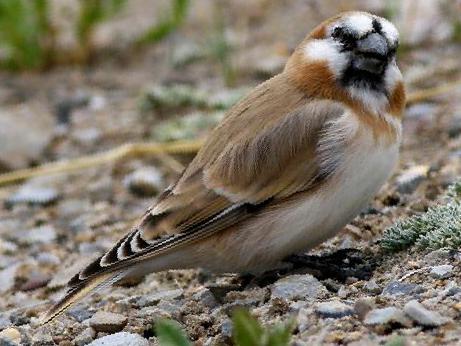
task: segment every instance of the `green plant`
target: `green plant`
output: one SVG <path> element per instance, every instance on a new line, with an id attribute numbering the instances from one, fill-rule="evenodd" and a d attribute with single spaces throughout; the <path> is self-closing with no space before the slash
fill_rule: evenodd
<path id="1" fill-rule="evenodd" d="M 51 55 L 49 51 L 51 46 L 52 30 L 48 20 L 48 0 L 0 0 L 0 63 L 4 68 L 11 69 L 35 69 L 40 68 L 47 64 Z"/>
<path id="2" fill-rule="evenodd" d="M 458 249 L 461 245 L 461 182 L 458 182 L 449 187 L 448 191 L 445 197 L 448 202 L 431 207 L 428 211 L 420 215 L 416 215 L 400 221 L 395 224 L 386 230 L 380 243 L 381 247 L 385 250 L 392 252 L 403 250 L 415 244 L 420 249 L 428 249 L 449 248 Z"/>
<path id="3" fill-rule="evenodd" d="M 145 32 L 138 40 L 138 44 L 154 43 L 160 41 L 168 35 L 175 30 L 182 24 L 186 17 L 189 5 L 190 0 L 172 0 L 172 7 L 170 13 L 162 20 L 158 23 L 154 25 Z"/>
<path id="4" fill-rule="evenodd" d="M 453 21 L 453 32 L 452 36 L 454 41 L 459 42 L 461 41 L 461 20 L 457 19 Z"/>
<path id="5" fill-rule="evenodd" d="M 12 70 L 19 70 L 42 69 L 57 63 L 85 63 L 91 55 L 91 38 L 97 26 L 115 15 L 127 4 L 127 0 L 79 0 L 79 12 L 75 23 L 75 33 L 78 43 L 71 51 L 62 52 L 57 50 L 59 46 L 55 39 L 55 28 L 50 17 L 50 8 L 53 3 L 49 0 L 0 0 L 0 67 Z M 140 38 L 138 43 L 148 43 L 158 41 L 177 28 L 185 19 L 187 12 L 189 0 L 172 0 L 172 11 L 165 19 L 151 28 Z"/>
<path id="6" fill-rule="evenodd" d="M 263 328 L 260 323 L 245 310 L 237 310 L 233 316 L 233 341 L 236 346 L 288 346 L 290 341 L 294 325 L 293 321 L 275 326 L 270 328 Z M 170 320 L 159 320 L 155 326 L 155 330 L 160 346 L 191 346 L 192 344 L 188 339 L 186 335 L 178 323 Z"/>
<path id="7" fill-rule="evenodd" d="M 80 12 L 77 20 L 76 27 L 77 36 L 83 47 L 88 47 L 90 38 L 96 25 L 118 13 L 126 3 L 126 0 L 81 0 L 80 4 Z"/>
<path id="8" fill-rule="evenodd" d="M 192 344 L 188 339 L 186 335 L 177 322 L 170 320 L 163 319 L 157 322 L 155 326 L 155 331 L 161 346 L 191 346 Z"/>
<path id="9" fill-rule="evenodd" d="M 233 316 L 233 341 L 238 346 L 285 346 L 289 345 L 294 325 L 295 324 L 291 321 L 283 325 L 279 325 L 269 328 L 263 328 L 260 323 L 245 310 L 236 310 Z"/>

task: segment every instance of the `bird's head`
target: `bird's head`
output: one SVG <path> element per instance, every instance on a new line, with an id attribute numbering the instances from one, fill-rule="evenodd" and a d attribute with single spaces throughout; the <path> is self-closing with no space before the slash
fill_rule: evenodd
<path id="1" fill-rule="evenodd" d="M 365 12 L 346 12 L 325 21 L 315 28 L 298 47 L 285 68 L 290 72 L 306 87 L 314 92 L 318 92 L 328 84 L 331 90 L 322 90 L 329 96 L 335 97 L 335 91 L 345 91 L 348 96 L 364 103 L 367 107 L 380 108 L 389 108 L 389 103 L 397 90 L 401 93 L 400 98 L 404 98 L 403 91 L 402 76 L 396 64 L 396 52 L 400 35 L 394 25 L 385 19 Z M 308 86 L 311 81 L 312 86 Z"/>

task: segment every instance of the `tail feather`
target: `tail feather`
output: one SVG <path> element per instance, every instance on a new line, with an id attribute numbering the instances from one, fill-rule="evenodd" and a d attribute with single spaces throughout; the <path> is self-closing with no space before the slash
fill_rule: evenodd
<path id="1" fill-rule="evenodd" d="M 40 317 L 41 324 L 47 324 L 60 315 L 84 297 L 97 291 L 110 286 L 124 277 L 126 272 L 124 269 L 123 271 L 109 272 L 103 273 L 92 278 L 81 282 L 80 284 L 70 288 L 62 298 L 50 309 L 46 313 Z"/>

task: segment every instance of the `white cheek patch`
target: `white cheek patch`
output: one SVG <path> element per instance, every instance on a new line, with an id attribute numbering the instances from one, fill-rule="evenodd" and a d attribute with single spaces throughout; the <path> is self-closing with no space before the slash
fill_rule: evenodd
<path id="1" fill-rule="evenodd" d="M 356 13 L 358 14 L 353 14 L 349 16 L 344 19 L 344 23 L 347 27 L 351 28 L 354 32 L 358 33 L 359 37 L 364 35 L 371 31 L 373 28 L 372 22 L 372 18 L 369 15 Z"/>
<path id="2" fill-rule="evenodd" d="M 312 40 L 307 43 L 303 50 L 305 56 L 308 60 L 319 61 L 326 61 L 331 70 L 335 73 L 336 76 L 339 76 L 345 68 L 347 64 L 347 59 L 346 54 L 340 52 L 340 45 L 332 39 L 324 39 L 322 40 Z"/>
<path id="3" fill-rule="evenodd" d="M 382 28 L 382 31 L 388 40 L 393 44 L 394 44 L 398 41 L 399 35 L 399 34 L 396 28 L 392 23 L 387 20 L 383 18 L 379 18 L 380 23 Z"/>

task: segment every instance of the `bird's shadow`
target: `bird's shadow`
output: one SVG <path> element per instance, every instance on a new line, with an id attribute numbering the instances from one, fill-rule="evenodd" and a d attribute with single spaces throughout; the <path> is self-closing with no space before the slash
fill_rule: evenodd
<path id="1" fill-rule="evenodd" d="M 320 280 L 333 280 L 343 283 L 352 278 L 359 280 L 366 280 L 370 279 L 379 263 L 378 259 L 371 254 L 363 252 L 357 249 L 342 249 L 334 252 L 320 255 L 297 254 L 287 257 L 283 262 L 287 265 L 280 269 L 268 271 L 258 275 L 248 274 L 241 274 L 235 278 L 232 290 L 241 290 L 252 287 L 264 287 L 273 283 L 282 277 L 295 274 L 310 274 Z M 219 286 L 211 285 L 210 289 L 220 289 Z"/>
<path id="2" fill-rule="evenodd" d="M 259 281 L 264 285 L 270 284 L 282 276 L 293 274 L 310 274 L 320 280 L 332 279 L 341 282 L 345 282 L 349 278 L 354 278 L 360 280 L 366 280 L 370 279 L 374 271 L 378 265 L 377 259 L 370 254 L 366 254 L 360 250 L 356 249 L 342 249 L 331 253 L 319 255 L 298 254 L 289 256 L 283 261 L 291 265 L 287 269 L 283 269 L 278 271 L 264 273 L 260 278 L 256 277 L 254 279 Z"/>

